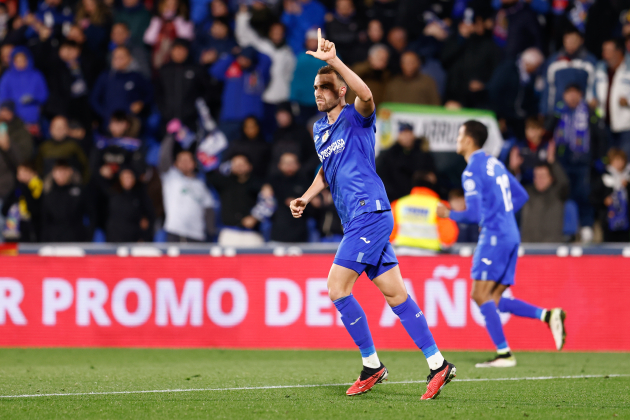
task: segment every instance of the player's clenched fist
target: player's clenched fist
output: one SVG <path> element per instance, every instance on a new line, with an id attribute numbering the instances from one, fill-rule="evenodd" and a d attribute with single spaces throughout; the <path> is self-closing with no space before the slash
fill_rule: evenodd
<path id="1" fill-rule="evenodd" d="M 301 217 L 308 202 L 301 198 L 299 198 L 292 201 L 291 200 L 290 207 L 291 211 L 294 218 L 299 218 Z"/>
<path id="2" fill-rule="evenodd" d="M 325 39 L 321 35 L 321 28 L 318 28 L 318 48 L 316 52 L 308 51 L 306 53 L 315 57 L 323 61 L 327 61 L 332 59 L 336 57 L 336 49 L 334 43 Z"/>

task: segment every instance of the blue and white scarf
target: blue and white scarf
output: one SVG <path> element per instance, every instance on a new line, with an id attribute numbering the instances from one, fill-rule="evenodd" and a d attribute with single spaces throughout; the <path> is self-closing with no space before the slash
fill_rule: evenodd
<path id="1" fill-rule="evenodd" d="M 590 152 L 589 108 L 584 100 L 573 111 L 561 101 L 556 108 L 556 114 L 559 120 L 554 133 L 554 138 L 558 146 L 564 145 L 570 149 L 573 153 L 586 154 Z"/>

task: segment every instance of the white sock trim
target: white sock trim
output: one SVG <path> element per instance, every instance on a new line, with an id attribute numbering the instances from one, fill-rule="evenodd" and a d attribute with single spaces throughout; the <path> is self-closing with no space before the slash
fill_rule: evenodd
<path id="1" fill-rule="evenodd" d="M 547 309 L 543 309 L 541 313 L 540 321 L 544 322 L 546 315 L 548 311 Z"/>
<path id="2" fill-rule="evenodd" d="M 439 351 L 426 359 L 430 369 L 433 370 L 437 369 L 443 365 L 445 359 L 444 358 Z"/>
<path id="3" fill-rule="evenodd" d="M 375 353 L 367 357 L 362 357 L 364 367 L 365 366 L 366 367 L 375 369 L 380 367 L 381 364 L 376 352 Z"/>

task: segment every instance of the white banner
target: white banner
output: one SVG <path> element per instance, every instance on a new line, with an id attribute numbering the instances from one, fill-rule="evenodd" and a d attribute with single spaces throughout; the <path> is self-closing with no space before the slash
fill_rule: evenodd
<path id="1" fill-rule="evenodd" d="M 478 110 L 467 110 L 451 111 L 442 107 L 386 103 L 379 106 L 376 126 L 377 150 L 388 148 L 394 143 L 398 135 L 398 128 L 400 123 L 412 124 L 414 133 L 418 138 L 422 137 L 427 138 L 431 152 L 456 152 L 456 141 L 459 128 L 465 121 L 473 119 L 481 122 L 488 127 L 488 139 L 483 149 L 497 157 L 503 145 L 503 139 L 493 112 Z"/>

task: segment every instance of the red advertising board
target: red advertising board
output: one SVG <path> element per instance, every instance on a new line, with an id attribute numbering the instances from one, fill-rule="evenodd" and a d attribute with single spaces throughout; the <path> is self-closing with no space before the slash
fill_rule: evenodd
<path id="1" fill-rule="evenodd" d="M 0 346 L 206 347 L 255 348 L 302 348 L 351 349 L 355 346 L 341 324 L 326 292 L 326 278 L 333 256 L 276 257 L 265 255 L 244 255 L 233 257 L 194 256 L 146 258 L 125 258 L 106 256 L 75 258 L 24 256 L 1 258 L 0 265 Z M 543 307 L 562 306 L 567 312 L 567 350 L 630 350 L 630 307 L 626 300 L 630 293 L 630 259 L 601 256 L 562 258 L 547 256 L 525 256 L 519 260 L 516 283 L 511 292 L 514 296 Z M 439 347 L 443 349 L 491 349 L 492 345 L 475 304 L 470 301 L 470 259 L 456 256 L 400 257 L 401 269 L 409 290 L 423 310 Z M 366 312 L 377 349 L 411 349 L 415 346 L 374 285 L 363 275 L 355 286 L 354 293 Z M 543 322 L 502 314 L 510 347 L 519 350 L 553 350 L 553 339 Z"/>

